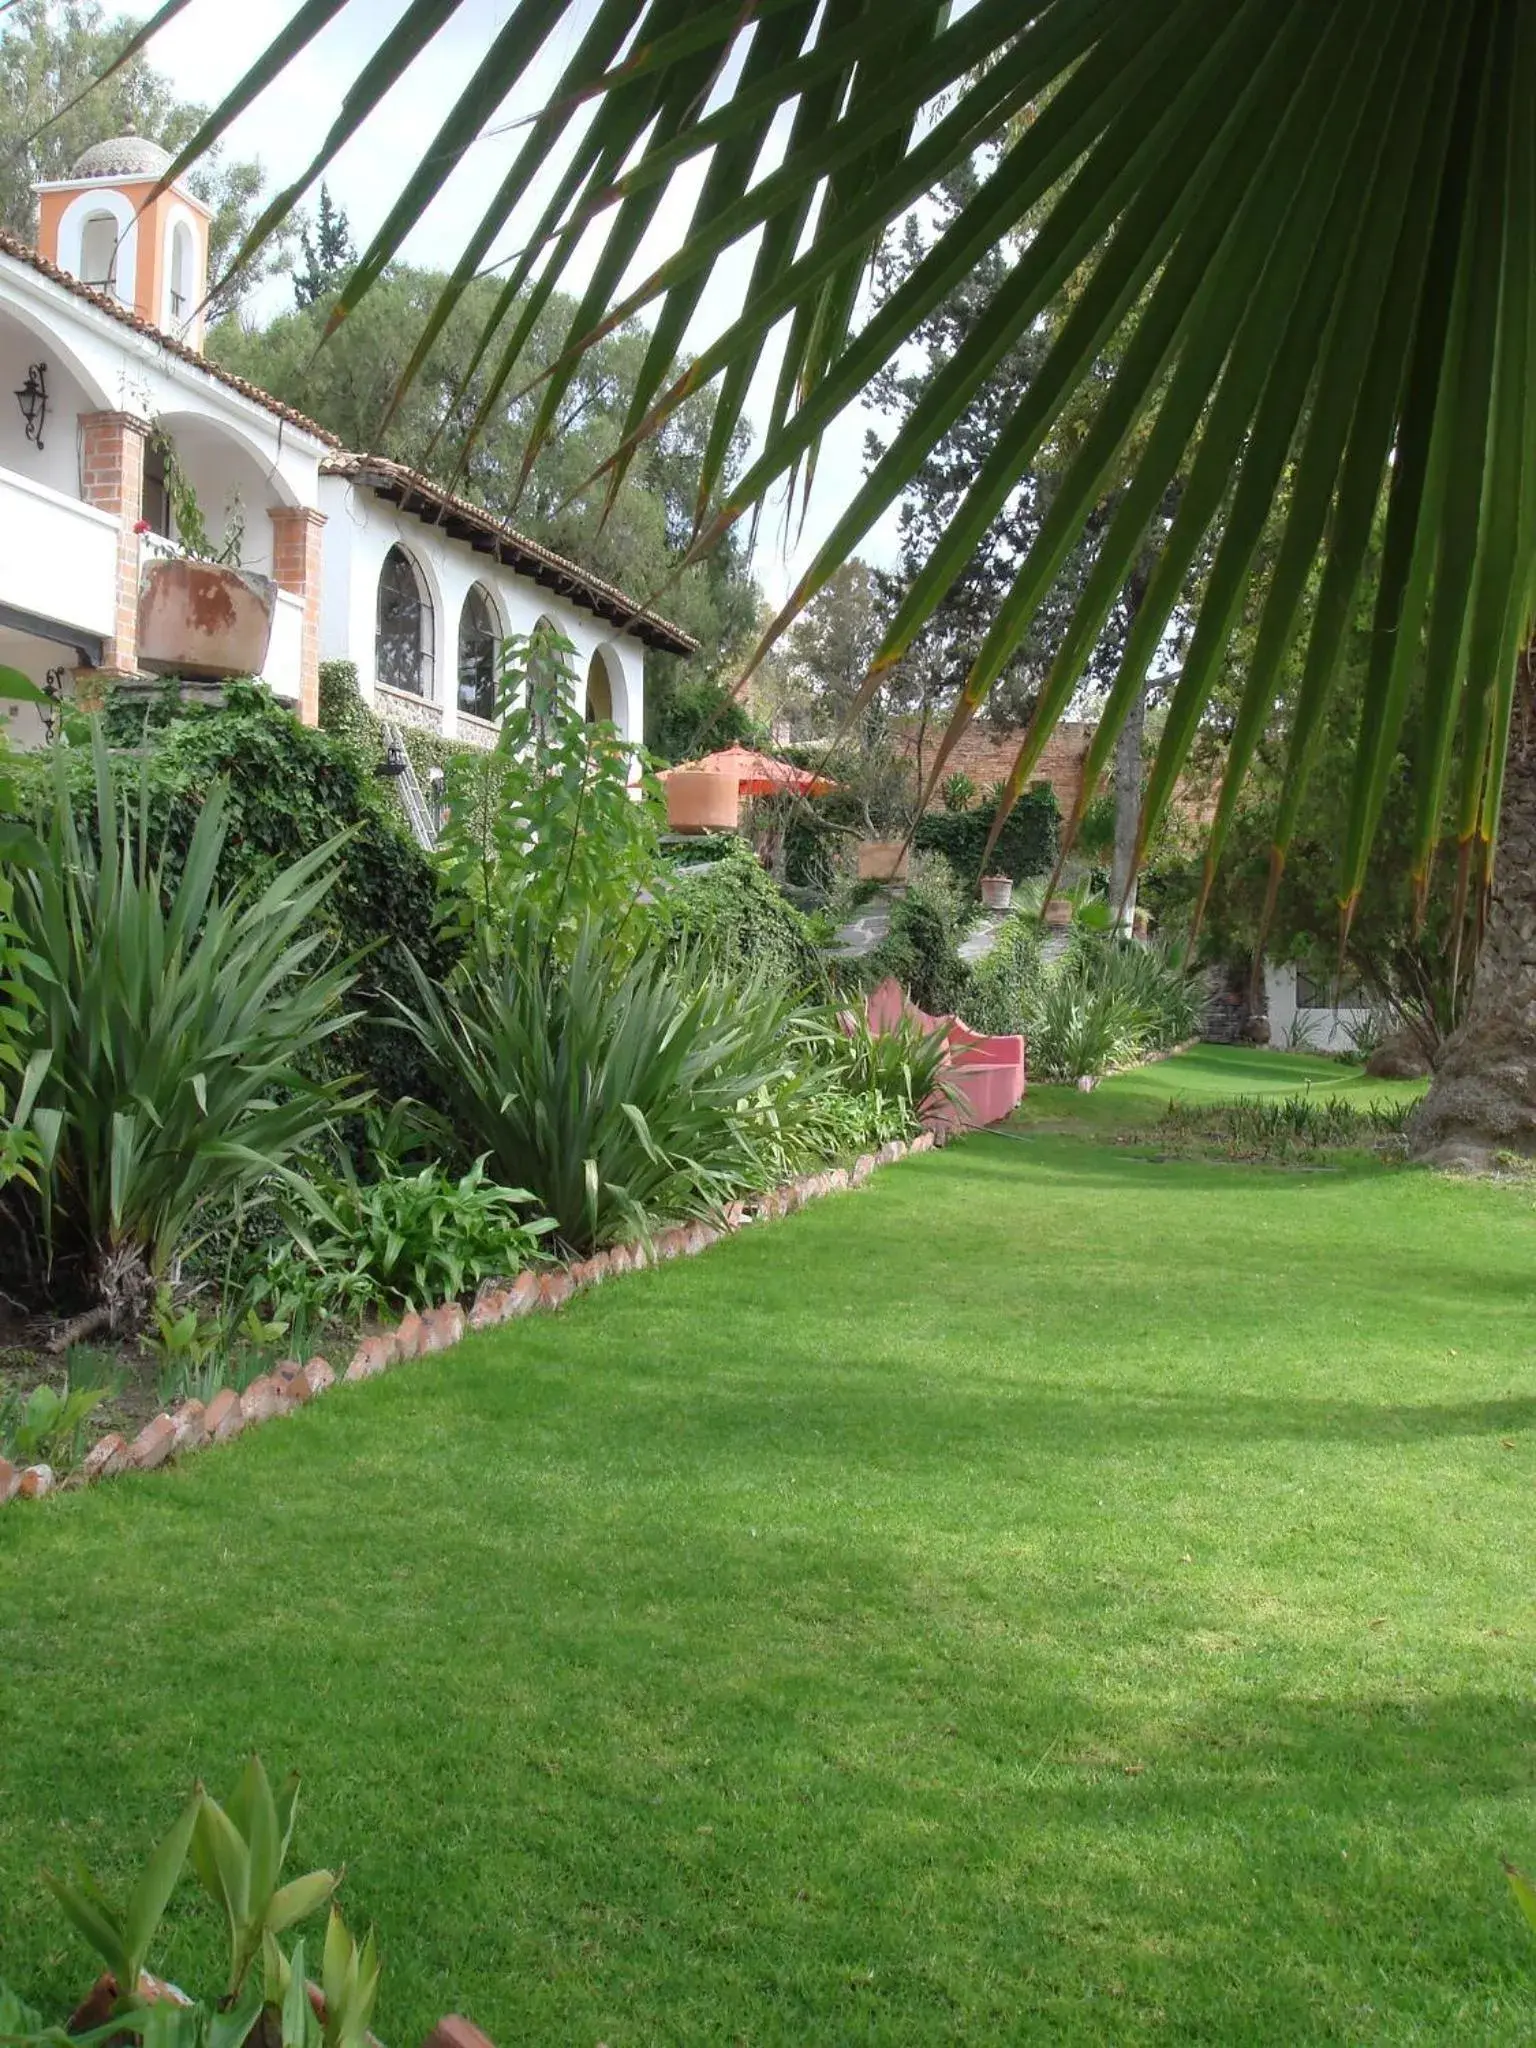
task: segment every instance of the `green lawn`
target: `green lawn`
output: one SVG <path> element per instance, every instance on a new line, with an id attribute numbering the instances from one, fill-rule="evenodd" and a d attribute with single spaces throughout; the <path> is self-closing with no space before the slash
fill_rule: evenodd
<path id="1" fill-rule="evenodd" d="M 387 1963 L 380 2032 L 411 2048 L 441 2010 L 471 2013 L 502 2047 L 601 2043 L 1512 2043 L 1536 2030 L 1536 1949 L 1505 1895 L 1499 1855 L 1536 1862 L 1531 1505 L 1536 1462 L 1529 1191 L 1371 1168 L 1292 1173 L 1153 1158 L 1093 1141 L 1090 1134 L 984 1137 L 888 1171 L 863 1191 L 326 1402 L 182 1469 L 0 1519 L 0 1974 L 35 1999 L 64 2000 L 90 1967 L 34 1884 L 35 1865 L 80 1851 L 114 1876 L 168 1819 L 195 1773 L 224 1789 L 247 1745 L 306 1772 L 301 1855 L 346 1862 L 350 1915 L 379 1925 Z M 1104 1102 L 1211 1080 L 1205 1055 L 1079 1100 Z M 166 1964 L 190 1982 L 213 1947 L 211 1923 L 187 1911 Z"/>
<path id="2" fill-rule="evenodd" d="M 1411 1101 L 1423 1093 L 1424 1084 L 1375 1081 L 1358 1068 L 1315 1055 L 1293 1054 L 1257 1048 L 1201 1046 L 1157 1063 L 1113 1076 L 1086 1094 L 1073 1087 L 1032 1084 L 1015 1121 L 1026 1128 L 1063 1121 L 1089 1129 L 1112 1130 L 1156 1120 L 1172 1100 L 1203 1102 L 1292 1094 L 1300 1091 L 1362 1103 Z"/>

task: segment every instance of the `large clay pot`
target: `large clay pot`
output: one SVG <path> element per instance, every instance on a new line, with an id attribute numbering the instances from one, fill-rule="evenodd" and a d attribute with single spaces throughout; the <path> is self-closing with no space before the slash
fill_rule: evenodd
<path id="1" fill-rule="evenodd" d="M 989 909 L 999 911 L 1010 909 L 1013 883 L 1010 877 L 1001 874 L 981 877 L 980 891 L 983 904 Z"/>
<path id="2" fill-rule="evenodd" d="M 860 842 L 857 850 L 858 880 L 903 881 L 907 880 L 909 865 L 909 852 L 906 842 L 901 840 L 871 841 Z"/>
<path id="3" fill-rule="evenodd" d="M 684 833 L 703 833 L 737 830 L 739 815 L 739 782 L 736 777 L 706 770 L 675 769 L 668 774 L 665 783 L 668 824 L 672 831 Z"/>
<path id="4" fill-rule="evenodd" d="M 268 655 L 277 587 L 269 577 L 221 565 L 175 557 L 149 559 L 143 566 L 140 580 L 138 657 L 141 666 L 152 673 L 198 679 L 218 679 L 260 675 Z"/>
<path id="5" fill-rule="evenodd" d="M 1071 925 L 1073 917 L 1073 906 L 1069 898 L 1054 898 L 1046 903 L 1043 915 L 1046 926 L 1050 928 L 1063 929 Z"/>

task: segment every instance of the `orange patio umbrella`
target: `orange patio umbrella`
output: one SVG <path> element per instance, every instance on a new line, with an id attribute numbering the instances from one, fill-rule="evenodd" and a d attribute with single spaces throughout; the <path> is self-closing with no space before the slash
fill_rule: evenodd
<path id="1" fill-rule="evenodd" d="M 839 787 L 832 779 L 735 743 L 695 761 L 679 764 L 676 770 L 663 771 L 660 780 L 665 784 L 670 774 L 705 772 L 735 778 L 742 796 L 769 796 L 788 793 L 803 796 L 823 795 Z"/>

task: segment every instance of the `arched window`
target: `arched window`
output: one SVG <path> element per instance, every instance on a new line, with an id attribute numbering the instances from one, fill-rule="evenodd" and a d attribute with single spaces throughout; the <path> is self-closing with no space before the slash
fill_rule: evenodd
<path id="1" fill-rule="evenodd" d="M 432 695 L 433 612 L 430 597 L 409 555 L 397 544 L 387 553 L 379 578 L 375 665 L 377 682 L 384 687 L 426 698 Z"/>
<path id="2" fill-rule="evenodd" d="M 494 716 L 497 696 L 498 647 L 501 637 L 497 617 L 488 592 L 478 583 L 468 592 L 460 617 L 458 636 L 458 702 L 460 710 L 488 721 Z"/>
<path id="3" fill-rule="evenodd" d="M 115 294 L 119 232 L 116 218 L 109 212 L 97 212 L 88 216 L 83 223 L 81 245 L 81 277 L 83 283 Z"/>
<path id="4" fill-rule="evenodd" d="M 584 717 L 585 723 L 611 722 L 613 718 L 613 701 L 611 685 L 603 655 L 599 652 L 592 655 L 588 671 Z"/>
<path id="5" fill-rule="evenodd" d="M 169 271 L 169 309 L 172 322 L 178 324 L 188 318 L 192 309 L 193 281 L 193 245 L 191 232 L 185 221 L 178 221 L 172 229 Z"/>

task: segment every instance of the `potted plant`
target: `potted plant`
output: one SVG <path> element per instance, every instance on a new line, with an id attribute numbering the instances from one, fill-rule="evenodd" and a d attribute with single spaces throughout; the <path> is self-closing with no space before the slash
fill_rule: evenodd
<path id="1" fill-rule="evenodd" d="M 992 874 L 981 877 L 980 890 L 983 904 L 990 910 L 1007 911 L 1011 904 L 1013 882 L 1011 877 L 1001 874 Z"/>
<path id="2" fill-rule="evenodd" d="M 1052 897 L 1045 905 L 1043 915 L 1045 924 L 1049 927 L 1057 929 L 1064 929 L 1072 924 L 1074 915 L 1074 907 L 1070 899 L 1065 897 Z"/>
<path id="3" fill-rule="evenodd" d="M 214 545 L 195 491 L 168 436 L 158 429 L 153 441 L 164 463 L 166 490 L 181 553 L 149 556 L 141 567 L 139 606 L 139 662 L 150 673 L 213 681 L 244 675 L 259 675 L 267 660 L 277 588 L 272 579 L 241 567 L 245 517 L 237 495 L 230 502 L 221 543 Z"/>

